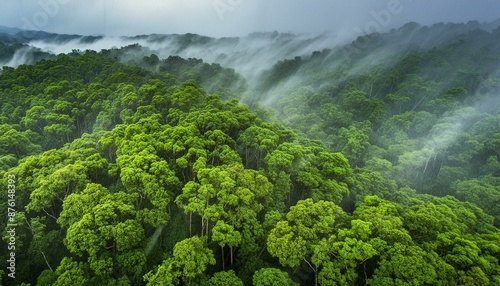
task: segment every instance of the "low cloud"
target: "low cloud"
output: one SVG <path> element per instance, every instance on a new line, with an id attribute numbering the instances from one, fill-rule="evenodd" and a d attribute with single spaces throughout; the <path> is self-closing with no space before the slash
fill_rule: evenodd
<path id="1" fill-rule="evenodd" d="M 412 20 L 427 25 L 437 22 L 465 22 L 470 20 L 491 21 L 497 17 L 500 9 L 500 0 L 485 0 L 480 3 L 467 0 L 430 1 L 398 0 L 371 1 L 355 0 L 350 1 L 338 0 L 323 0 L 311 1 L 299 0 L 291 2 L 286 0 L 184 0 L 159 1 L 153 0 L 136 1 L 132 0 L 91 0 L 87 1 L 67 0 L 5 0 L 0 5 L 0 25 L 24 28 L 28 27 L 57 33 L 90 35 L 103 34 L 114 36 L 160 33 L 166 34 L 179 33 L 193 33 L 215 37 L 234 36 L 243 36 L 256 31 L 270 31 L 319 34 L 327 31 L 342 35 L 352 35 L 357 30 L 364 30 L 367 24 L 374 19 L 374 14 L 387 10 L 389 6 L 399 7 L 400 13 L 392 15 L 389 22 L 382 28 L 388 29 L 400 26 Z"/>

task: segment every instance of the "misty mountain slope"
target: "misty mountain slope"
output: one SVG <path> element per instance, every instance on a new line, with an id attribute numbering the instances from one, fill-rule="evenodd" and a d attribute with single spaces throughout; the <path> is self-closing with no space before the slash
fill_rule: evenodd
<path id="1" fill-rule="evenodd" d="M 45 31 L 22 30 L 22 29 L 0 26 L 0 40 L 13 43 L 13 42 L 27 44 L 33 41 L 42 41 L 63 44 L 72 40 L 81 40 L 82 43 L 87 43 L 101 39 L 103 38 L 99 36 L 89 36 L 61 34 L 44 32 Z"/>
<path id="2" fill-rule="evenodd" d="M 411 34 L 400 32 L 415 24 L 410 24 L 388 34 L 376 34 L 359 38 L 349 46 L 315 52 L 309 56 L 283 60 L 261 74 L 259 85 L 255 88 L 257 100 L 275 107 L 282 106 L 277 110 L 283 112 L 283 101 L 301 87 L 310 87 L 316 95 L 314 98 L 316 106 L 327 102 L 339 104 L 342 99 L 339 95 L 348 84 L 355 84 L 356 88 L 366 93 L 369 99 L 377 99 L 392 106 L 393 112 L 397 105 L 398 112 L 421 110 L 427 104 L 444 104 L 443 99 L 439 99 L 435 96 L 445 95 L 451 89 L 460 87 L 466 90 L 467 99 L 463 98 L 470 104 L 485 105 L 474 99 L 476 92 L 492 95 L 496 89 L 498 77 L 500 57 L 499 29 L 489 32 L 482 30 L 462 28 L 475 25 L 436 25 L 430 28 L 424 27 L 417 28 Z M 426 35 L 426 31 L 431 31 L 431 38 L 436 35 L 440 38 L 444 38 L 443 27 L 447 27 L 453 37 L 448 35 L 449 40 L 432 46 L 425 47 L 416 43 L 425 41 L 421 38 Z M 429 88 L 426 93 L 417 90 L 418 85 L 425 85 Z M 358 41 L 363 41 L 364 48 L 360 50 Z M 404 100 L 400 103 L 390 102 L 392 100 Z M 409 90 L 413 84 L 415 87 L 413 91 Z M 408 43 L 409 37 L 413 41 Z"/>
<path id="3" fill-rule="evenodd" d="M 134 41 L 145 47 L 149 48 L 162 59 L 172 55 L 176 55 L 186 58 L 197 58 L 209 63 L 218 63 L 225 67 L 232 68 L 245 77 L 251 86 L 259 86 L 266 71 L 271 68 L 274 63 L 285 60 L 290 61 L 297 57 L 310 57 L 315 52 L 322 51 L 328 55 L 317 68 L 322 72 L 334 69 L 340 65 L 354 74 L 363 73 L 357 69 L 373 65 L 382 64 L 390 66 L 399 60 L 412 50 L 419 49 L 426 51 L 436 48 L 440 49 L 453 43 L 462 37 L 486 32 L 488 35 L 494 35 L 496 29 L 486 23 L 471 22 L 466 24 L 436 24 L 430 27 L 411 23 L 387 33 L 362 36 L 354 40 L 352 44 L 347 45 L 333 35 L 329 34 L 314 36 L 273 33 L 254 33 L 245 37 L 235 38 L 222 38 L 216 39 L 193 34 L 179 35 L 147 35 L 122 39 L 126 42 Z M 482 41 L 478 41 L 477 45 L 486 45 Z M 496 38 L 492 36 L 488 39 Z"/>
<path id="4" fill-rule="evenodd" d="M 42 51 L 41 49 L 21 43 L 7 44 L 3 42 L 0 42 L 0 66 L 17 67 L 22 64 L 34 64 L 39 61 L 43 59 L 54 59 L 55 55 L 51 53 Z"/>
<path id="5" fill-rule="evenodd" d="M 298 55 L 306 55 L 315 50 L 335 46 L 338 41 L 330 35 L 325 35 L 313 37 L 275 33 L 256 33 L 240 38 L 212 38 L 193 34 L 175 35 L 147 35 L 132 37 L 88 37 L 69 35 L 55 35 L 41 32 L 30 40 L 20 36 L 15 39 L 17 43 L 25 43 L 54 54 L 69 53 L 75 49 L 84 51 L 89 49 L 98 51 L 115 47 L 121 47 L 136 44 L 149 48 L 162 59 L 175 54 L 184 58 L 197 58 L 209 63 L 217 63 L 236 70 L 248 79 L 252 78 L 262 70 L 269 67 L 276 61 Z"/>
<path id="6" fill-rule="evenodd" d="M 452 194 L 465 200 L 471 200 L 471 196 L 459 188 L 468 182 L 485 180 L 491 191 L 486 197 L 498 203 L 499 184 L 495 178 L 500 174 L 499 156 L 496 150 L 500 149 L 498 138 L 500 130 L 496 122 L 500 117 L 500 29 L 483 30 L 478 28 L 477 23 L 459 24 L 435 25 L 431 27 L 421 27 L 415 24 L 410 24 L 386 34 L 374 34 L 359 38 L 350 45 L 316 52 L 306 57 L 297 57 L 280 61 L 260 76 L 260 86 L 256 87 L 257 102 L 273 107 L 278 118 L 287 126 L 322 141 L 334 151 L 342 152 L 349 160 L 352 165 L 368 170 L 380 172 L 388 178 L 394 178 L 399 186 L 409 186 L 421 192 L 444 196 Z M 500 222 L 499 209 L 489 206 L 488 211 Z M 488 203 L 479 199 L 474 199 L 481 207 Z"/>
<path id="7" fill-rule="evenodd" d="M 13 31 L 8 34 L 14 36 L 17 43 L 24 43 L 54 54 L 69 53 L 75 49 L 84 51 L 88 49 L 94 50 L 109 49 L 113 47 L 122 47 L 137 44 L 150 49 L 161 59 L 174 55 L 186 58 L 196 58 L 201 59 L 208 63 L 217 63 L 225 67 L 232 68 L 245 77 L 253 85 L 258 85 L 262 72 L 272 67 L 274 63 L 299 56 L 309 56 L 315 51 L 322 51 L 326 49 L 332 53 L 330 57 L 334 58 L 334 62 L 330 61 L 326 65 L 337 65 L 354 57 L 369 53 L 372 57 L 365 60 L 372 60 L 371 64 L 376 64 L 389 59 L 393 60 L 396 52 L 400 53 L 413 47 L 417 47 L 427 50 L 434 47 L 438 48 L 461 35 L 476 31 L 493 31 L 496 23 L 482 23 L 472 22 L 466 24 L 436 24 L 430 27 L 423 27 L 415 23 L 411 23 L 387 33 L 359 37 L 350 45 L 345 45 L 345 39 L 341 39 L 331 34 L 325 34 L 316 36 L 273 33 L 254 33 L 244 37 L 222 38 L 212 38 L 194 34 L 174 35 L 144 35 L 132 37 L 88 37 L 73 35 L 60 35 L 41 32 L 25 32 Z M 358 60 L 353 66 L 360 67 L 366 64 Z M 257 82 L 251 82 L 258 78 Z"/>
<path id="8" fill-rule="evenodd" d="M 261 71 L 276 61 L 299 55 L 306 55 L 317 49 L 321 49 L 336 45 L 337 40 L 330 35 L 323 35 L 315 37 L 309 37 L 304 35 L 282 34 L 275 32 L 273 33 L 254 33 L 245 37 L 235 38 L 220 38 L 216 39 L 193 34 L 177 35 L 152 35 L 124 38 L 123 41 L 128 42 L 136 42 L 142 46 L 147 47 L 154 51 L 161 58 L 165 58 L 171 55 L 176 55 L 186 58 L 197 58 L 209 63 L 218 63 L 225 67 L 233 68 L 248 80 L 252 79 Z"/>
<path id="9" fill-rule="evenodd" d="M 22 64 L 33 64 L 43 59 L 54 59 L 59 52 L 52 49 L 47 49 L 46 45 L 49 44 L 54 47 L 71 43 L 74 45 L 90 44 L 103 38 L 96 36 L 66 35 L 53 33 L 49 33 L 42 31 L 32 31 L 0 26 L 0 66 L 5 66 L 16 67 Z M 69 49 L 66 53 L 72 52 Z M 39 42 L 44 44 L 39 46 Z M 78 49 L 77 46 L 72 49 Z"/>
<path id="10" fill-rule="evenodd" d="M 391 68 L 410 60 L 410 53 L 420 57 L 428 53 L 434 52 L 434 54 L 425 58 L 427 62 L 417 63 L 419 66 L 412 67 L 432 70 L 439 69 L 434 73 L 422 71 L 429 79 L 433 78 L 449 81 L 445 74 L 472 66 L 476 64 L 483 74 L 487 75 L 497 71 L 498 52 L 500 48 L 498 37 L 500 31 L 496 29 L 490 32 L 480 29 L 474 23 L 464 24 L 436 24 L 430 27 L 423 27 L 415 23 L 410 23 L 399 29 L 383 34 L 372 34 L 358 38 L 349 45 L 341 46 L 314 52 L 313 54 L 301 58 L 301 63 L 291 66 L 292 62 L 300 59 L 296 58 L 290 58 L 276 64 L 273 68 L 268 70 L 261 75 L 260 88 L 267 89 L 271 88 L 273 83 L 278 83 L 273 77 L 287 77 L 278 74 L 282 71 L 289 75 L 296 74 L 306 82 L 316 78 L 320 82 L 332 82 L 328 79 L 329 73 L 342 73 L 346 75 L 341 79 L 368 74 L 374 69 Z M 321 73 L 328 74 L 321 79 Z M 403 74 L 410 72 L 402 70 Z M 283 65 L 288 62 L 288 66 Z"/>
<path id="11" fill-rule="evenodd" d="M 169 56 L 165 59 L 161 59 L 150 49 L 137 44 L 133 44 L 119 49 L 115 48 L 101 51 L 108 56 L 118 59 L 120 62 L 125 63 L 129 66 L 137 66 L 150 71 L 165 73 L 176 76 L 182 83 L 189 80 L 194 82 L 205 90 L 210 93 L 217 93 L 225 100 L 229 100 L 235 98 L 239 98 L 243 92 L 247 90 L 248 86 L 245 79 L 233 69 L 223 67 L 219 64 L 215 63 L 209 64 L 200 59 L 192 58 L 185 59 L 178 56 Z"/>

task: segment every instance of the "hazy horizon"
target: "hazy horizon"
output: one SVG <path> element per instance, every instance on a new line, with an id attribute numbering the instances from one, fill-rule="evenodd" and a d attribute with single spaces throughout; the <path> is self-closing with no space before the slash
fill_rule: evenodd
<path id="1" fill-rule="evenodd" d="M 331 33 L 343 38 L 349 38 L 372 32 L 380 32 L 399 27 L 409 22 L 416 22 L 423 25 L 430 25 L 441 22 L 465 23 L 471 21 L 490 22 L 499 19 L 500 0 L 486 0 L 479 3 L 468 0 L 432 2 L 428 0 L 421 1 L 403 0 L 367 1 L 357 0 L 348 2 L 344 1 L 320 0 L 314 2 L 296 1 L 292 4 L 283 0 L 264 1 L 226 0 L 198 1 L 194 0 L 174 1 L 163 1 L 147 0 L 143 1 L 123 0 L 89 1 L 81 2 L 73 0 L 30 0 L 20 1 L 8 0 L 0 4 L 0 25 L 30 30 L 40 30 L 53 33 L 66 34 L 114 36 L 131 36 L 149 34 L 179 34 L 192 33 L 216 38 L 225 37 L 244 36 L 254 32 L 272 32 L 319 35 L 325 33 Z"/>

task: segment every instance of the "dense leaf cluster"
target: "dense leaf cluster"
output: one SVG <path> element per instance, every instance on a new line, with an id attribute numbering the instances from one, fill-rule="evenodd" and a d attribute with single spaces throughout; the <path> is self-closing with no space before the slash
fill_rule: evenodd
<path id="1" fill-rule="evenodd" d="M 260 90 L 272 91 L 270 84 L 309 71 L 311 76 L 276 101 L 276 117 L 293 130 L 270 120 L 271 113 L 259 108 L 259 116 L 234 100 L 221 100 L 244 91 L 244 81 L 233 71 L 197 60 L 171 57 L 161 61 L 155 54 L 123 65 L 124 56 L 141 47 L 131 46 L 120 49 L 71 53 L 17 68 L 4 68 L 0 77 L 0 193 L 7 198 L 7 176 L 16 176 L 16 279 L 7 278 L 6 263 L 8 253 L 1 251 L 2 281 L 5 285 L 224 285 L 496 285 L 500 283 L 499 181 L 500 119 L 493 105 L 496 74 L 483 81 L 480 68 L 455 70 L 458 57 L 443 57 L 444 50 L 407 52 L 395 65 L 367 69 L 368 73 L 347 74 L 347 70 L 314 73 L 333 51 L 315 52 L 310 59 L 297 58 L 277 63 L 276 69 L 287 69 L 286 73 L 272 76 Z M 430 77 L 422 71 L 437 61 L 444 71 L 455 71 L 449 80 Z M 7 199 L 0 201 L 0 212 L 7 213 Z M 3 217 L 1 228 L 6 229 L 7 217 Z M 2 232 L 4 242 L 9 240 L 6 230 Z M 462 49 L 446 46 L 458 54 Z M 487 108 L 476 103 L 491 102 Z"/>

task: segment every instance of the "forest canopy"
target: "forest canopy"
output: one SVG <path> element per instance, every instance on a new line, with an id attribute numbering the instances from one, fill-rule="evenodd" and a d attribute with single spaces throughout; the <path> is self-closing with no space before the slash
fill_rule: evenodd
<path id="1" fill-rule="evenodd" d="M 500 44 L 499 30 L 470 32 L 470 26 L 434 47 L 407 45 L 390 60 L 367 64 L 367 56 L 405 37 L 404 28 L 363 39 L 372 49 L 358 49 L 356 41 L 340 49 L 324 50 L 280 61 L 261 73 L 258 85 L 253 85 L 233 69 L 199 59 L 176 56 L 161 58 L 148 48 L 137 45 L 101 51 L 80 51 L 39 59 L 35 63 L 3 68 L 0 75 L 0 209 L 2 216 L 1 285 L 496 285 L 500 284 L 500 109 L 498 68 Z M 432 33 L 439 28 L 451 31 L 455 26 L 427 28 L 414 27 L 418 33 Z M 3 43 L 4 54 L 16 48 L 12 43 Z M 15 258 L 15 274 L 9 269 L 11 256 Z M 14 245 L 11 237 L 12 223 L 16 223 Z M 347 58 L 343 49 L 353 49 Z"/>

